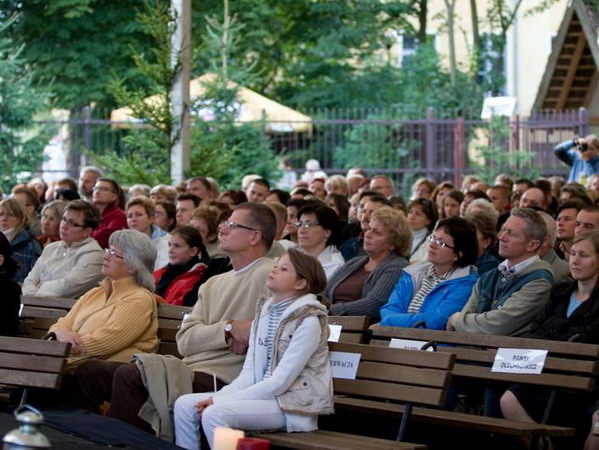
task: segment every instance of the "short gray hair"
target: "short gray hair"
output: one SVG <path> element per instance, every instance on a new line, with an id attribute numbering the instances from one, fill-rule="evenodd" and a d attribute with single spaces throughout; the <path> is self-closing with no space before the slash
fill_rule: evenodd
<path id="1" fill-rule="evenodd" d="M 154 282 L 153 271 L 157 253 L 156 248 L 148 235 L 135 230 L 120 230 L 113 233 L 109 239 L 109 245 L 113 245 L 119 248 L 123 253 L 124 261 L 129 269 L 135 272 L 134 276 L 137 284 L 151 291 L 154 291 Z"/>
<path id="2" fill-rule="evenodd" d="M 538 211 L 539 215 L 543 218 L 547 227 L 547 240 L 550 246 L 550 247 L 554 247 L 557 237 L 556 221 L 546 212 Z"/>
<path id="3" fill-rule="evenodd" d="M 103 176 L 103 174 L 102 170 L 94 166 L 89 165 L 91 166 L 85 166 L 80 169 L 80 174 L 83 174 L 87 172 L 93 172 L 97 174 L 99 178 Z"/>
<path id="4" fill-rule="evenodd" d="M 499 214 L 491 202 L 483 198 L 479 198 L 472 201 L 467 207 L 465 215 L 468 215 L 473 212 L 477 210 L 488 216 L 497 224 Z"/>
<path id="5" fill-rule="evenodd" d="M 521 218 L 525 223 L 524 235 L 531 240 L 538 240 L 542 243 L 546 241 L 548 232 L 546 223 L 538 212 L 531 208 L 516 208 L 511 211 L 510 216 Z"/>

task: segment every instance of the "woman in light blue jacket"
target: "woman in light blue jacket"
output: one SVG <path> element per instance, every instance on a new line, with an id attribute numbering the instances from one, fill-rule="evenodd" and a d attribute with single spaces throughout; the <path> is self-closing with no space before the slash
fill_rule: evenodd
<path id="1" fill-rule="evenodd" d="M 429 237 L 429 247 L 427 261 L 409 267 L 404 270 L 386 305 L 381 308 L 381 325 L 387 326 L 410 327 L 419 322 L 424 322 L 427 328 L 444 330 L 449 316 L 462 308 L 467 301 L 478 277 L 474 265 L 477 258 L 476 231 L 465 219 L 458 217 L 451 217 L 440 221 L 436 229 Z"/>

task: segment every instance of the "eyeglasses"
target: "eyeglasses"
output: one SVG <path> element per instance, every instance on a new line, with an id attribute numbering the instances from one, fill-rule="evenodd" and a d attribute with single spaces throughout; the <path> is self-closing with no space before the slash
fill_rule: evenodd
<path id="1" fill-rule="evenodd" d="M 111 257 L 115 257 L 120 259 L 124 259 L 124 256 L 118 255 L 114 249 L 110 248 L 106 248 L 104 251 L 105 254 L 110 256 Z"/>
<path id="2" fill-rule="evenodd" d="M 227 229 L 232 230 L 236 228 L 239 228 L 251 231 L 260 231 L 255 228 L 253 228 L 249 226 L 241 224 L 232 221 L 228 221 L 223 223 L 220 225 L 226 227 Z"/>
<path id="3" fill-rule="evenodd" d="M 297 222 L 296 224 L 295 222 L 295 227 L 298 229 L 302 228 L 309 229 L 310 229 L 316 226 L 320 226 L 320 224 L 311 222 Z"/>
<path id="4" fill-rule="evenodd" d="M 108 192 L 116 193 L 115 192 L 115 191 L 109 188 L 102 186 L 95 186 L 93 189 L 93 191 Z"/>
<path id="5" fill-rule="evenodd" d="M 75 228 L 83 228 L 88 227 L 84 224 L 78 224 L 71 219 L 66 219 L 63 217 L 62 219 L 61 217 L 61 222 L 65 223 L 68 227 Z"/>
<path id="6" fill-rule="evenodd" d="M 435 242 L 434 243 L 442 248 L 444 248 L 446 247 L 453 250 L 454 248 L 455 247 L 451 246 L 442 240 L 432 235 L 429 235 L 428 240 L 431 243 Z"/>

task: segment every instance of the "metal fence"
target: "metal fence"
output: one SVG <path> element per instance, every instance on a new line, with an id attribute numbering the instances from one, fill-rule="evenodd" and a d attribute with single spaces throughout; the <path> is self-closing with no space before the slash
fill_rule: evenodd
<path id="1" fill-rule="evenodd" d="M 301 111 L 311 118 L 312 132 L 281 132 L 268 134 L 275 154 L 290 160 L 292 167 L 300 173 L 308 159 L 318 159 L 326 173 L 344 173 L 348 168 L 357 166 L 366 170 L 369 174 L 384 173 L 394 178 L 399 185 L 408 186 L 416 177 L 424 176 L 437 180 L 450 180 L 459 185 L 465 174 L 476 173 L 482 165 L 488 167 L 499 163 L 493 160 L 477 161 L 475 156 L 477 149 L 492 146 L 506 152 L 524 152 L 531 155 L 527 162 L 515 163 L 514 169 L 525 175 L 529 170 L 544 175 L 566 175 L 569 169 L 553 155 L 553 147 L 561 141 L 588 133 L 588 115 L 585 109 L 560 112 L 542 111 L 525 118 L 517 116 L 511 120 L 505 119 L 503 135 L 490 126 L 490 122 L 476 118 L 472 113 L 457 116 L 455 112 L 401 108 L 323 109 Z M 71 115 L 69 119 L 55 122 L 69 126 L 69 143 L 70 155 L 67 161 L 71 173 L 76 173 L 79 165 L 87 163 L 91 154 L 109 151 L 123 152 L 122 137 L 130 131 L 109 120 L 106 112 L 85 109 L 79 114 Z M 293 123 L 277 121 L 277 126 L 286 125 L 290 128 Z M 266 121 L 255 125 L 269 129 Z"/>

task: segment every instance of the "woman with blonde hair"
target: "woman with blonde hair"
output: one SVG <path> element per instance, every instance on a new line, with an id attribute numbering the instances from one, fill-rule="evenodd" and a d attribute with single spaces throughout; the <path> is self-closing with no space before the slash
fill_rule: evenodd
<path id="1" fill-rule="evenodd" d="M 10 242 L 13 253 L 12 257 L 18 262 L 18 270 L 14 278 L 15 282 L 22 283 L 35 264 L 42 252 L 42 247 L 33 234 L 29 229 L 30 220 L 30 216 L 22 203 L 14 198 L 8 198 L 0 201 L 0 229 Z"/>

